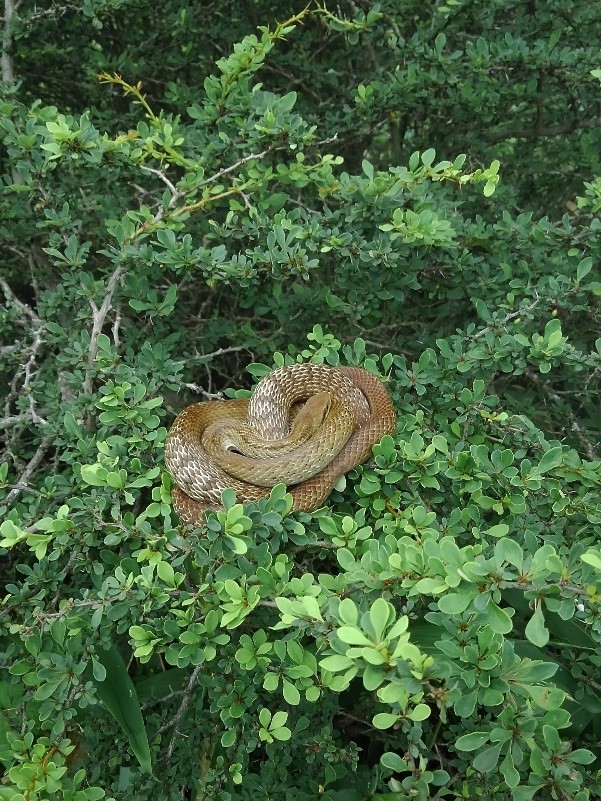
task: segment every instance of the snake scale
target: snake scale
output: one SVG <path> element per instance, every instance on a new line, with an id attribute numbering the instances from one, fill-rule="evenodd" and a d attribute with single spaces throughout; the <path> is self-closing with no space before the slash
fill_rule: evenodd
<path id="1" fill-rule="evenodd" d="M 294 510 L 312 511 L 322 505 L 341 475 L 367 459 L 374 444 L 396 428 L 396 417 L 393 405 L 382 381 L 364 369 L 355 367 L 335 367 L 313 364 L 296 364 L 276 369 L 261 379 L 250 398 L 200 402 L 187 407 L 177 416 L 168 434 L 165 447 L 165 463 L 174 483 L 172 494 L 174 507 L 182 522 L 198 524 L 203 520 L 202 511 L 221 506 L 221 492 L 228 487 L 234 489 L 238 501 L 256 500 L 269 494 L 270 488 L 284 482 L 292 493 Z"/>

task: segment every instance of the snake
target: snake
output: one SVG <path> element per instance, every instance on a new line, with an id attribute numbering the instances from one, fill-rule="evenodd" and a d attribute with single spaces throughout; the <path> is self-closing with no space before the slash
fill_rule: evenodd
<path id="1" fill-rule="evenodd" d="M 249 398 L 203 401 L 189 405 L 178 414 L 168 432 L 165 444 L 165 465 L 172 478 L 172 504 L 181 522 L 202 525 L 204 511 L 222 507 L 221 494 L 228 487 L 234 490 L 238 502 L 255 501 L 267 496 L 275 485 L 284 483 L 293 497 L 293 510 L 310 512 L 322 506 L 341 476 L 367 459 L 383 435 L 394 433 L 397 415 L 383 380 L 363 368 L 304 363 L 288 365 L 274 369 L 260 380 Z"/>

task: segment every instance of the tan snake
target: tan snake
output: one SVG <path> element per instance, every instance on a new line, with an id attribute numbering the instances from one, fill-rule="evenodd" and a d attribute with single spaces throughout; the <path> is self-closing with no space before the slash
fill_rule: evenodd
<path id="1" fill-rule="evenodd" d="M 200 524 L 203 510 L 220 506 L 222 490 L 233 488 L 239 501 L 256 500 L 269 494 L 270 488 L 284 482 L 293 495 L 293 509 L 311 511 L 322 505 L 340 476 L 368 458 L 374 445 L 386 434 L 394 431 L 396 424 L 394 408 L 382 381 L 364 369 L 355 367 L 335 367 L 313 364 L 296 364 L 275 369 L 258 383 L 251 398 L 200 402 L 187 407 L 177 416 L 168 434 L 165 446 L 165 463 L 174 483 L 172 494 L 174 508 L 183 522 Z"/>

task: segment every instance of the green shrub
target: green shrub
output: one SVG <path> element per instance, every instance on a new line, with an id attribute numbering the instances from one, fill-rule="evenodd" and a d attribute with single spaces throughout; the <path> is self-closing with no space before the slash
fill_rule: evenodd
<path id="1" fill-rule="evenodd" d="M 409 3 L 417 33 L 401 32 L 394 4 L 336 15 L 319 6 L 245 37 L 218 61 L 218 73 L 192 78 L 193 9 L 167 2 L 160 37 L 184 37 L 177 56 L 170 50 L 156 98 L 114 72 L 94 30 L 108 29 L 106 40 L 130 64 L 132 28 L 114 29 L 114 15 L 157 19 L 149 4 L 87 1 L 80 17 L 66 7 L 65 42 L 80 42 L 83 63 L 103 71 L 95 87 L 86 72 L 73 99 L 57 82 L 61 112 L 32 80 L 26 67 L 35 52 L 55 78 L 60 52 L 41 38 L 56 17 L 26 6 L 14 27 L 15 62 L 26 76 L 22 87 L 6 85 L 0 107 L 4 138 L 0 352 L 4 407 L 0 502 L 3 569 L 0 651 L 2 801 L 171 799 L 385 801 L 449 799 L 583 800 L 599 797 L 601 599 L 599 389 L 598 179 L 590 172 L 595 135 L 582 123 L 580 157 L 571 154 L 570 182 L 587 178 L 569 215 L 556 214 L 565 189 L 548 167 L 565 153 L 569 137 L 537 152 L 528 181 L 521 174 L 527 155 L 513 135 L 494 148 L 500 105 L 488 108 L 479 93 L 498 84 L 499 63 L 531 76 L 544 63 L 554 76 L 579 69 L 589 77 L 577 92 L 592 93 L 591 53 L 576 46 L 595 9 L 575 11 L 564 51 L 553 35 L 523 44 L 516 31 L 492 47 L 478 39 L 457 54 L 446 43 L 461 34 L 463 6 L 450 2 L 427 13 Z M 398 431 L 375 447 L 372 460 L 340 480 L 325 509 L 295 514 L 283 485 L 259 503 L 242 505 L 227 491 L 223 507 L 196 530 L 177 525 L 161 456 L 167 427 L 185 402 L 246 389 L 270 367 L 300 361 L 362 365 L 385 376 L 399 414 Z M 486 161 L 478 157 L 482 129 L 470 127 L 464 147 L 437 157 L 443 137 L 440 85 L 460 87 L 486 115 Z M 302 65 L 296 93 L 264 78 L 311 48 L 320 32 L 334 42 L 311 91 Z M 408 122 L 397 154 L 398 125 L 384 135 L 380 124 L 398 104 L 401 91 L 406 116 L 432 96 L 435 119 Z M 357 106 L 318 102 L 332 85 L 329 63 L 338 64 Z M 363 82 L 362 47 L 383 65 L 373 82 Z M 513 12 L 480 2 L 474 6 L 509 27 Z M 182 86 L 165 80 L 172 58 L 186 64 Z M 401 81 L 390 65 L 405 44 L 411 53 Z M 469 108 L 453 119 L 451 144 L 470 121 Z M 560 115 L 565 98 L 549 89 L 548 112 Z M 544 188 L 529 195 L 529 181 L 544 173 Z M 550 216 L 515 209 L 526 199 Z M 235 12 L 231 31 L 244 25 Z"/>

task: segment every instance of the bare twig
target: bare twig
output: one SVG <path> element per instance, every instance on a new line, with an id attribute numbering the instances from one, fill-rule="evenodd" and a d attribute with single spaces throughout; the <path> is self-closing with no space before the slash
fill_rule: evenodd
<path id="1" fill-rule="evenodd" d="M 584 435 L 574 415 L 566 404 L 562 400 L 559 394 L 548 384 L 533 370 L 528 370 L 527 374 L 529 378 L 541 391 L 547 399 L 554 402 L 560 406 L 562 414 L 566 416 L 570 428 L 586 455 L 590 461 L 596 461 L 598 457 L 592 444 Z"/>
<path id="2" fill-rule="evenodd" d="M 528 139 L 536 139 L 542 136 L 552 137 L 559 136 L 565 136 L 577 130 L 593 128 L 598 128 L 601 121 L 599 117 L 585 120 L 574 118 L 570 123 L 546 127 L 538 125 L 535 120 L 532 128 L 510 128 L 498 130 L 486 131 L 482 131 L 482 137 L 488 141 L 493 143 L 515 138 Z"/>
<path id="3" fill-rule="evenodd" d="M 27 394 L 29 401 L 30 413 L 35 424 L 44 424 L 46 421 L 36 413 L 34 402 L 34 398 L 29 388 L 33 374 L 33 368 L 38 351 L 42 343 L 42 330 L 40 327 L 35 333 L 34 341 L 31 346 L 29 358 L 24 368 L 24 379 L 21 391 Z"/>
<path id="4" fill-rule="evenodd" d="M 191 383 L 184 383 L 182 382 L 181 386 L 201 395 L 206 398 L 210 400 L 223 399 L 223 393 L 212 393 L 205 390 L 197 384 Z"/>
<path id="5" fill-rule="evenodd" d="M 262 159 L 271 152 L 286 149 L 287 145 L 281 145 L 276 147 L 268 148 L 259 153 L 254 153 L 244 157 L 228 167 L 222 169 L 208 178 L 198 185 L 198 189 L 217 180 L 235 170 L 250 161 Z M 318 146 L 331 143 L 338 140 L 338 134 L 316 142 L 311 146 Z"/>
<path id="6" fill-rule="evenodd" d="M 120 262 L 116 267 L 107 284 L 105 295 L 100 310 L 96 305 L 92 299 L 89 302 L 92 309 L 93 319 L 93 323 L 88 354 L 86 370 L 86 375 L 83 388 L 86 394 L 92 394 L 92 383 L 93 365 L 98 349 L 98 337 L 102 330 L 103 325 L 111 305 L 114 293 L 118 283 L 123 273 L 124 267 Z"/>
<path id="7" fill-rule="evenodd" d="M 66 4 L 61 6 L 53 4 L 50 8 L 41 10 L 37 8 L 32 13 L 27 16 L 27 22 L 30 23 L 42 18 L 54 16 L 58 18 L 64 16 L 69 10 L 81 12 L 81 4 Z M 21 3 L 17 3 L 17 8 Z"/>
<path id="8" fill-rule="evenodd" d="M 369 37 L 363 37 L 364 46 L 366 45 L 368 51 L 376 74 L 381 73 L 382 70 L 381 65 L 371 40 Z M 349 5 L 355 15 L 359 16 L 360 10 L 353 0 L 349 0 Z"/>
<path id="9" fill-rule="evenodd" d="M 4 416 L 4 418 L 0 420 L 0 430 L 6 429 L 15 426 L 19 425 L 20 423 L 33 422 L 33 418 L 30 412 L 26 412 L 21 414 L 16 415 Z"/>
<path id="10" fill-rule="evenodd" d="M 0 347 L 0 358 L 5 358 L 3 357 L 9 356 L 14 353 L 20 352 L 22 350 L 22 346 L 19 342 L 18 344 L 8 345 Z"/>
<path id="11" fill-rule="evenodd" d="M 210 353 L 204 354 L 199 354 L 195 356 L 188 358 L 192 361 L 199 361 L 203 362 L 206 360 L 229 353 L 234 352 L 238 352 L 244 350 L 249 350 L 249 348 L 241 346 L 230 346 L 232 347 L 220 348 Z"/>
<path id="12" fill-rule="evenodd" d="M 161 179 L 165 183 L 172 193 L 174 195 L 178 195 L 180 196 L 184 194 L 174 186 L 174 185 L 171 181 L 162 171 L 155 168 L 150 167 L 146 165 L 141 165 L 141 169 L 145 170 L 155 175 Z"/>
<path id="13" fill-rule="evenodd" d="M 277 148 L 268 148 L 261 152 L 251 154 L 241 159 L 228 167 L 223 168 L 216 173 L 199 184 L 198 189 L 217 180 L 223 176 L 235 170 L 249 161 L 261 159 Z"/>
<path id="14" fill-rule="evenodd" d="M 24 420 L 30 420 L 38 425 L 46 422 L 37 412 L 35 408 L 34 397 L 30 390 L 30 385 L 36 371 L 34 370 L 37 354 L 43 342 L 44 323 L 37 315 L 29 305 L 18 299 L 6 281 L 0 277 L 0 286 L 5 296 L 7 303 L 19 312 L 19 323 L 25 327 L 33 330 L 34 337 L 32 343 L 25 349 L 28 355 L 26 363 L 20 366 L 11 383 L 11 391 L 6 398 L 5 409 L 5 419 L 0 422 L 0 428 L 6 428 Z M 29 403 L 29 414 L 10 415 L 11 402 L 20 395 L 27 395 Z M 22 386 L 18 387 L 18 381 L 22 375 L 24 376 Z M 10 348 L 19 349 L 19 345 L 7 347 Z"/>
<path id="15" fill-rule="evenodd" d="M 173 730 L 170 742 L 167 751 L 166 760 L 169 765 L 176 742 L 180 733 L 180 727 L 184 716 L 190 703 L 191 698 L 198 676 L 202 669 L 202 665 L 197 665 L 192 673 L 184 691 L 184 696 L 179 708 L 173 720 Z"/>
<path id="16" fill-rule="evenodd" d="M 45 436 L 41 441 L 35 454 L 30 460 L 24 470 L 17 484 L 12 488 L 8 494 L 5 502 L 10 507 L 21 491 L 27 487 L 28 480 L 38 467 L 45 455 L 52 441 L 52 436 Z"/>
<path id="17" fill-rule="evenodd" d="M 527 306 L 522 308 L 517 311 L 509 313 L 501 320 L 496 321 L 492 324 L 482 329 L 470 337 L 473 341 L 480 338 L 490 331 L 496 328 L 502 327 L 512 320 L 523 315 L 532 310 L 541 302 L 542 298 L 538 297 L 537 299 Z"/>
<path id="18" fill-rule="evenodd" d="M 160 170 L 145 165 L 141 165 L 141 168 L 157 176 L 169 189 L 172 195 L 168 205 L 168 210 L 173 209 L 179 199 L 185 196 L 185 194 L 176 188 L 169 178 Z M 155 220 L 162 218 L 162 210 L 160 210 Z"/>
<path id="19" fill-rule="evenodd" d="M 120 343 L 119 331 L 121 323 L 121 316 L 119 308 L 117 308 L 115 314 L 115 318 L 112 329 L 113 341 L 116 347 L 118 347 Z"/>
<path id="20" fill-rule="evenodd" d="M 20 311 L 22 315 L 21 322 L 27 323 L 27 317 L 34 324 L 36 328 L 40 328 L 44 327 L 43 321 L 38 317 L 30 306 L 18 299 L 4 278 L 0 278 L 0 286 L 2 289 L 8 303 L 12 305 Z"/>

